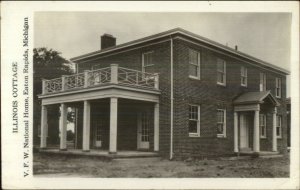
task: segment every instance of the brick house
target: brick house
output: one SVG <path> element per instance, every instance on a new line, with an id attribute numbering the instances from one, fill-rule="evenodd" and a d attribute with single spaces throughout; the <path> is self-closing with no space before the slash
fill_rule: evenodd
<path id="1" fill-rule="evenodd" d="M 75 135 L 74 148 L 89 151 L 93 149 L 98 149 L 113 153 L 124 150 L 145 151 L 153 151 L 170 158 L 178 157 L 230 155 L 240 153 L 285 152 L 287 144 L 286 87 L 286 76 L 289 72 L 283 69 L 223 45 L 177 27 L 171 30 L 126 43 L 116 46 L 116 40 L 113 36 L 106 34 L 101 37 L 101 50 L 70 59 L 76 64 L 77 74 L 43 81 L 43 93 L 38 97 L 42 100 L 41 127 L 41 148 L 47 148 L 47 135 L 51 128 L 47 119 L 51 107 L 57 107 L 56 111 L 60 113 L 57 119 L 60 132 L 59 136 L 60 140 L 59 146 L 62 151 L 67 149 L 66 131 L 67 115 L 67 108 L 72 107 L 76 109 Z"/>

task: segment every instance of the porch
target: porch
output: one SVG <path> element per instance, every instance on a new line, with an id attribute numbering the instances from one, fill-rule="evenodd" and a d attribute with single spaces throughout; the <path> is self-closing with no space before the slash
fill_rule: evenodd
<path id="1" fill-rule="evenodd" d="M 99 155 L 114 154 L 119 154 L 118 150 L 127 151 L 135 151 L 133 155 L 146 155 L 138 152 L 138 150 L 147 151 L 147 156 L 151 152 L 155 152 L 159 151 L 159 96 L 160 92 L 158 88 L 158 75 L 117 67 L 119 66 L 114 64 L 109 68 L 105 68 L 69 76 L 64 76 L 58 79 L 49 80 L 43 81 L 43 93 L 38 97 L 42 100 L 41 123 L 41 139 L 40 148 L 47 152 L 47 141 L 50 142 L 48 132 L 52 130 L 57 131 L 54 135 L 58 139 L 57 150 L 72 154 L 76 154 L 80 151 Z M 74 138 L 71 143 L 67 139 L 68 109 L 75 109 Z M 56 112 L 54 122 L 50 123 L 48 118 L 52 113 L 50 112 Z M 50 152 L 54 150 L 49 149 Z"/>
<path id="2" fill-rule="evenodd" d="M 278 154 L 277 149 L 277 107 L 280 105 L 276 98 L 272 95 L 270 91 L 263 91 L 261 92 L 248 92 L 241 95 L 234 100 L 234 152 L 240 155 L 246 155 L 255 154 L 259 156 L 271 155 Z M 268 121 L 268 126 L 271 127 L 271 130 L 267 130 L 267 119 Z M 271 131 L 271 135 L 267 135 L 267 131 Z M 264 146 L 262 151 L 262 143 Z"/>

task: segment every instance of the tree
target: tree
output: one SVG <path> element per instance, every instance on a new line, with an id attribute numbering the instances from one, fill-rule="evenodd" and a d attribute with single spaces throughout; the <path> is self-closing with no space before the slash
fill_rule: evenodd
<path id="1" fill-rule="evenodd" d="M 63 75 L 66 75 L 74 73 L 73 64 L 69 61 L 61 56 L 61 53 L 57 51 L 50 49 L 49 51 L 47 48 L 41 47 L 43 48 L 34 48 L 33 51 L 33 56 L 34 78 L 34 84 L 35 90 L 34 95 L 35 97 L 42 92 L 42 79 L 51 79 L 59 77 Z"/>
<path id="2" fill-rule="evenodd" d="M 41 103 L 37 96 L 42 93 L 42 79 L 51 79 L 60 77 L 64 75 L 74 74 L 74 68 L 72 63 L 68 60 L 62 57 L 60 52 L 43 47 L 41 48 L 33 48 L 33 66 L 34 74 L 33 79 L 34 87 L 33 91 L 34 107 L 34 143 L 38 143 L 38 126 L 40 123 L 40 119 Z M 52 118 L 47 118 L 50 119 Z"/>

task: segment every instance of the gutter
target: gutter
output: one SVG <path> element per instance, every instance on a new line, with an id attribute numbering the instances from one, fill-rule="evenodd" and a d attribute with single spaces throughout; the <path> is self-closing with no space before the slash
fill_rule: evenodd
<path id="1" fill-rule="evenodd" d="M 171 82 L 171 100 L 170 117 L 170 121 L 171 119 L 170 124 L 170 160 L 174 159 L 173 158 L 173 108 L 174 110 L 173 106 L 174 102 L 173 91 L 173 39 L 170 35 L 170 61 L 171 69 L 170 74 L 171 80 L 170 78 Z"/>

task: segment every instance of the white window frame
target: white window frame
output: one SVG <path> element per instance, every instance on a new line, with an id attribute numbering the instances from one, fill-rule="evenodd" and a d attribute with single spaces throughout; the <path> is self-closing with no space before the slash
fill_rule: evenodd
<path id="1" fill-rule="evenodd" d="M 142 53 L 142 72 L 145 72 L 145 68 L 149 67 L 154 66 L 153 59 L 153 52 L 155 51 L 150 51 Z M 145 65 L 145 55 L 149 55 L 147 54 L 152 54 L 151 64 L 149 64 Z"/>
<path id="2" fill-rule="evenodd" d="M 189 53 L 188 57 L 189 61 L 189 67 L 190 65 L 190 64 L 197 67 L 197 76 L 190 75 L 190 72 L 189 74 L 189 78 L 197 79 L 200 80 L 200 70 L 201 60 L 201 56 L 200 52 L 197 51 L 192 49 L 189 49 Z M 197 54 L 197 64 L 191 62 L 190 59 L 190 52 L 193 52 Z"/>
<path id="3" fill-rule="evenodd" d="M 241 86 L 247 87 L 247 78 L 248 80 L 247 75 L 247 68 L 245 66 L 241 66 Z M 245 79 L 245 84 L 243 83 L 243 79 Z"/>
<path id="4" fill-rule="evenodd" d="M 281 84 L 282 80 L 281 82 L 281 78 L 276 78 L 275 81 L 276 85 L 275 83 L 275 94 L 277 98 L 281 98 L 281 90 L 282 92 Z M 278 88 L 278 92 L 277 94 L 277 90 Z"/>
<path id="5" fill-rule="evenodd" d="M 282 116 L 281 115 L 277 115 L 277 116 L 276 120 L 277 118 L 276 125 L 276 137 L 278 138 L 282 138 Z M 280 133 L 278 136 L 277 132 L 277 128 L 279 128 L 279 133 Z"/>
<path id="6" fill-rule="evenodd" d="M 193 104 L 189 104 L 189 109 L 190 107 L 190 106 L 195 107 L 197 107 L 198 112 L 198 116 L 197 120 L 193 119 L 190 119 L 190 118 L 189 116 L 189 121 L 192 120 L 193 121 L 197 121 L 197 131 L 196 133 L 192 133 L 188 131 L 189 134 L 189 137 L 200 137 L 200 106 L 198 105 Z M 188 125 L 188 129 L 189 131 L 189 123 Z M 189 111 L 190 113 L 190 108 Z"/>
<path id="7" fill-rule="evenodd" d="M 219 85 L 226 86 L 226 61 L 222 59 L 218 58 L 217 59 L 217 84 Z M 223 67 L 223 71 L 218 70 L 218 65 L 219 61 L 223 62 L 224 66 Z M 218 80 L 218 73 L 222 73 L 223 81 L 223 83 L 219 81 Z"/>
<path id="8" fill-rule="evenodd" d="M 221 138 L 225 138 L 226 136 L 226 109 L 217 109 L 217 112 L 220 111 L 224 112 L 223 113 L 223 117 L 224 121 L 223 122 L 219 122 L 217 117 L 217 124 L 218 124 L 222 123 L 223 125 L 223 129 L 224 129 L 222 134 L 217 134 L 217 137 Z"/>
<path id="9" fill-rule="evenodd" d="M 266 114 L 260 114 L 259 121 L 260 134 L 260 138 L 265 138 L 267 137 L 267 133 L 266 135 L 267 132 L 267 128 L 266 121 L 267 117 L 266 119 Z M 263 120 L 264 122 L 262 123 L 261 119 L 263 116 Z M 262 127 L 264 127 L 264 130 L 262 130 Z M 264 134 L 262 133 L 263 131 L 264 133 Z"/>
<path id="10" fill-rule="evenodd" d="M 259 85 L 260 91 L 266 91 L 266 74 L 261 72 L 260 75 L 260 87 Z"/>

